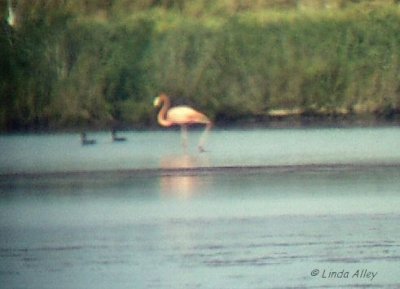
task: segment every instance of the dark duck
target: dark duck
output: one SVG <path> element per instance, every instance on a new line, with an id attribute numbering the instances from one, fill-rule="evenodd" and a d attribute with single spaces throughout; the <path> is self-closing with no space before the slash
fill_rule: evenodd
<path id="1" fill-rule="evenodd" d="M 126 138 L 124 137 L 120 137 L 116 135 L 116 131 L 114 129 L 111 131 L 112 137 L 112 141 L 115 142 L 121 142 L 126 141 Z"/>
<path id="2" fill-rule="evenodd" d="M 92 145 L 96 144 L 96 140 L 92 139 L 88 139 L 87 136 L 88 135 L 84 132 L 82 132 L 81 135 L 81 144 L 85 146 L 88 145 Z"/>

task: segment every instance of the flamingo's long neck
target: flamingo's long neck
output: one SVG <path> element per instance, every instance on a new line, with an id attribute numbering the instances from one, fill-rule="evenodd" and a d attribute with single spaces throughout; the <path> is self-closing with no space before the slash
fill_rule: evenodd
<path id="1" fill-rule="evenodd" d="M 163 104 L 162 107 L 159 112 L 158 115 L 157 119 L 159 124 L 162 126 L 171 126 L 172 122 L 170 121 L 166 118 L 167 112 L 170 106 L 170 102 L 168 98 L 164 95 L 161 95 L 163 96 L 160 96 L 160 100 Z"/>

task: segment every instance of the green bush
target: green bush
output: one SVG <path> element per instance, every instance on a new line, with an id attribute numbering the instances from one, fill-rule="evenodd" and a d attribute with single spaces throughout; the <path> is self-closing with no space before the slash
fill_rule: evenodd
<path id="1" fill-rule="evenodd" d="M 18 22 L 15 27 L 8 26 L 3 15 L 0 37 L 0 129 L 7 130 L 26 128 L 58 128 L 88 126 L 106 127 L 120 122 L 133 126 L 155 125 L 155 114 L 152 104 L 153 97 L 162 92 L 172 95 L 173 103 L 192 105 L 204 111 L 216 121 L 232 121 L 240 119 L 263 118 L 278 110 L 317 114 L 326 116 L 351 113 L 356 114 L 390 115 L 400 111 L 400 8 L 392 2 L 366 1 L 345 5 L 343 1 L 334 9 L 300 9 L 294 1 L 167 1 L 81 1 L 71 2 L 42 0 L 33 2 L 21 0 L 16 8 Z"/>

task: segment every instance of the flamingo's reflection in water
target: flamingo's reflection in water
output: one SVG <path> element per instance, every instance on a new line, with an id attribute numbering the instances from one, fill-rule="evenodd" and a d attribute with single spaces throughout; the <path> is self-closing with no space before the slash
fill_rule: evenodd
<path id="1" fill-rule="evenodd" d="M 160 167 L 166 171 L 162 174 L 160 179 L 161 195 L 169 197 L 177 197 L 187 199 L 200 194 L 204 191 L 207 184 L 206 178 L 197 174 L 190 169 L 209 166 L 209 160 L 203 157 L 201 158 L 196 157 L 185 154 L 180 155 L 169 155 L 161 158 Z M 175 173 L 168 173 L 169 170 L 173 171 Z M 207 176 L 208 178 L 212 176 Z"/>

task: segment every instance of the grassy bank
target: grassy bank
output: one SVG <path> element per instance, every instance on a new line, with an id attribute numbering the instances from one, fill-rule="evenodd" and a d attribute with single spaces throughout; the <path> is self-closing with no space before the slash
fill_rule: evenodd
<path id="1" fill-rule="evenodd" d="M 15 27 L 10 27 L 3 22 L 0 37 L 0 127 L 2 131 L 26 128 L 65 128 L 91 126 L 107 126 L 123 123 L 135 127 L 155 126 L 155 113 L 151 100 L 161 91 L 171 95 L 175 104 L 189 104 L 201 109 L 218 122 L 245 120 L 267 121 L 271 118 L 320 116 L 324 118 L 361 116 L 389 118 L 396 117 L 400 110 L 400 7 L 392 1 L 382 2 L 364 1 L 346 6 L 339 0 L 333 9 L 316 6 L 312 9 L 305 9 L 295 5 L 295 1 L 255 1 L 253 5 L 245 1 L 227 1 L 225 6 L 212 5 L 206 1 L 193 1 L 191 5 L 181 1 L 143 1 L 141 6 L 129 5 L 121 0 L 107 6 L 108 1 L 88 1 L 85 7 L 63 6 L 55 1 L 36 1 L 54 4 L 40 5 L 25 1 L 25 7 L 19 7 L 19 21 Z"/>

